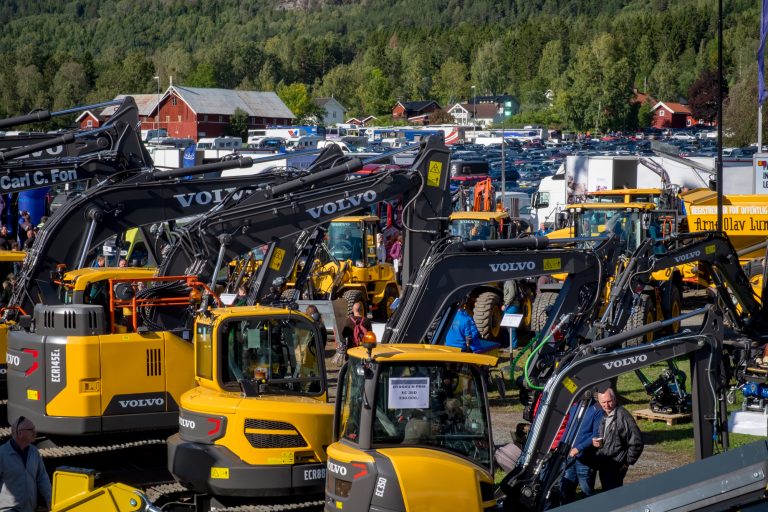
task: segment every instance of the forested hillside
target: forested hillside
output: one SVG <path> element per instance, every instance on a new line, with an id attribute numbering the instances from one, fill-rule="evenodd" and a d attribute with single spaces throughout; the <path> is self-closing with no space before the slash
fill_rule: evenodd
<path id="1" fill-rule="evenodd" d="M 519 97 L 523 113 L 517 120 L 536 120 L 577 129 L 618 129 L 634 127 L 645 113 L 630 110 L 629 101 L 634 86 L 662 100 L 676 101 L 689 96 L 691 85 L 702 77 L 711 89 L 711 70 L 716 69 L 717 0 L 283 0 L 279 1 L 217 0 L 76 0 L 0 1 L 0 58 L 4 65 L 0 80 L 0 116 L 14 115 L 40 106 L 58 108 L 108 99 L 119 93 L 152 93 L 158 88 L 153 76 L 160 75 L 163 90 L 172 75 L 174 83 L 191 86 L 275 90 L 299 111 L 303 95 L 337 97 L 353 114 L 387 114 L 396 100 L 436 99 L 443 106 L 468 98 L 474 84 L 478 93 L 509 93 Z M 725 66 L 732 111 L 753 112 L 756 100 L 756 51 L 759 35 L 760 2 L 756 0 L 729 0 L 725 3 Z M 544 96 L 548 90 L 554 93 L 552 106 Z"/>

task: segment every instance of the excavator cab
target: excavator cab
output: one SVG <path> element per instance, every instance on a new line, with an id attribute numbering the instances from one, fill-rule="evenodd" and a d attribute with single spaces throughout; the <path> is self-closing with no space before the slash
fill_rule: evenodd
<path id="1" fill-rule="evenodd" d="M 366 312 L 371 311 L 375 317 L 383 321 L 389 318 L 392 312 L 391 306 L 400 293 L 393 264 L 389 262 L 379 263 L 376 252 L 376 241 L 380 223 L 378 217 L 370 215 L 338 217 L 328 224 L 326 245 L 331 257 L 329 261 L 318 264 L 312 274 L 312 287 L 317 298 L 343 298 L 347 304 L 347 314 L 351 314 L 352 305 L 357 302 L 363 302 Z"/>
<path id="2" fill-rule="evenodd" d="M 312 319 L 297 311 L 261 306 L 244 306 L 235 308 L 217 308 L 198 318 L 195 325 L 195 380 L 199 386 L 181 395 L 178 433 L 167 440 L 169 469 L 175 479 L 193 491 L 215 495 L 262 496 L 318 492 L 322 490 L 325 473 L 326 446 L 330 443 L 333 409 L 328 400 L 321 335 Z"/>
<path id="3" fill-rule="evenodd" d="M 510 225 L 509 214 L 506 212 L 490 211 L 492 212 L 455 212 L 450 215 L 450 234 L 465 240 L 488 240 L 505 239 Z"/>
<path id="4" fill-rule="evenodd" d="M 399 344 L 377 346 L 370 351 L 360 346 L 349 351 L 349 360 L 339 374 L 339 396 L 336 402 L 334 418 L 334 443 L 328 447 L 325 510 L 485 510 L 496 506 L 493 485 L 494 465 L 492 455 L 493 445 L 487 395 L 486 377 L 488 368 L 496 364 L 497 358 L 487 355 L 463 353 L 456 349 L 444 346 Z"/>

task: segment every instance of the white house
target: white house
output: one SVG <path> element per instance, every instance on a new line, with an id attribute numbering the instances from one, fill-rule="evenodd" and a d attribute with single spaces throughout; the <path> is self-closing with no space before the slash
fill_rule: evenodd
<path id="1" fill-rule="evenodd" d="M 320 108 L 324 110 L 324 114 L 322 114 L 323 119 L 322 120 L 323 124 L 330 126 L 344 122 L 347 109 L 334 98 L 317 98 L 313 100 Z"/>

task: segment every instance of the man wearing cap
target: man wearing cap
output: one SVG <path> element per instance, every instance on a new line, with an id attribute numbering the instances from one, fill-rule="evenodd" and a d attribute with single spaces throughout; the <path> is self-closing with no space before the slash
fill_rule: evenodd
<path id="1" fill-rule="evenodd" d="M 36 429 L 32 421 L 21 416 L 11 424 L 12 438 L 0 447 L 0 481 L 2 485 L 0 492 L 0 510 L 10 510 L 16 512 L 34 512 L 38 505 L 38 494 L 45 500 L 45 504 L 50 510 L 52 494 L 51 484 L 42 459 L 36 447 L 32 444 L 36 437 Z"/>

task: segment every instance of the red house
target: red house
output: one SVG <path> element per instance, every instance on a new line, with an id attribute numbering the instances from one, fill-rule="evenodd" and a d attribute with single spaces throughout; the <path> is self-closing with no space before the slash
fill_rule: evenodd
<path id="1" fill-rule="evenodd" d="M 405 102 L 397 102 L 391 113 L 393 119 L 404 119 L 413 124 L 429 125 L 429 114 L 441 108 L 435 100 L 427 100 L 429 101 Z"/>
<path id="2" fill-rule="evenodd" d="M 204 137 L 216 137 L 225 135 L 232 115 L 238 110 L 246 112 L 248 129 L 265 128 L 270 125 L 291 125 L 296 118 L 275 92 L 265 92 L 204 88 L 194 88 L 171 85 L 158 100 L 158 95 L 134 95 L 140 110 L 141 131 L 165 128 L 169 137 L 178 138 L 190 138 L 196 141 Z M 116 107 L 107 107 L 100 113 L 101 123 L 113 113 Z M 143 99 L 150 96 L 152 105 L 147 111 L 143 111 L 139 98 Z M 81 116 L 86 123 L 87 118 Z"/>
<path id="3" fill-rule="evenodd" d="M 653 114 L 652 123 L 653 127 L 662 129 L 669 128 L 686 128 L 694 125 L 695 121 L 689 108 L 685 105 L 679 103 L 667 102 L 663 102 L 659 101 L 651 110 Z"/>
<path id="4" fill-rule="evenodd" d="M 117 106 L 112 106 L 96 111 L 86 110 L 76 120 L 80 128 L 84 130 L 98 128 L 116 111 Z M 143 121 L 151 117 L 153 112 L 160 97 L 156 94 L 134 94 L 133 97 L 137 105 L 139 112 L 139 118 Z M 119 95 L 114 99 L 118 100 L 122 99 L 127 95 Z"/>

